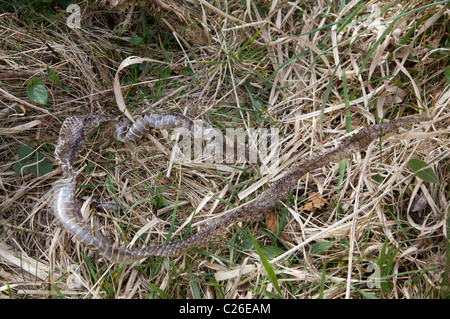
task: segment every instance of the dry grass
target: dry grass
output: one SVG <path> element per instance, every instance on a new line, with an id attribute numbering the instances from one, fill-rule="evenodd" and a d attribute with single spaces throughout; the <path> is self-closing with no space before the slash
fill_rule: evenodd
<path id="1" fill-rule="evenodd" d="M 359 8 L 360 1 L 351 1 L 342 9 L 337 2 L 321 1 L 201 1 L 203 17 L 211 33 L 211 44 L 206 47 L 190 47 L 166 31 L 137 8 L 120 14 L 82 2 L 82 29 L 68 29 L 62 7 L 26 6 L 0 14 L 0 115 L 0 296 L 4 298 L 335 298 L 448 298 L 450 248 L 449 243 L 449 114 L 449 10 L 445 1 L 370 1 Z M 150 258 L 134 265 L 116 265 L 99 258 L 72 240 L 56 223 L 49 204 L 52 183 L 61 175 L 57 167 L 43 176 L 17 175 L 14 170 L 18 149 L 24 143 L 51 160 L 62 120 L 70 115 L 97 112 L 120 115 L 112 89 L 114 76 L 122 60 L 132 55 L 150 58 L 158 62 L 130 66 L 120 73 L 126 105 L 134 117 L 148 112 L 175 111 L 206 120 L 222 131 L 229 127 L 277 127 L 282 131 L 280 165 L 270 169 L 271 175 L 261 176 L 257 165 L 215 165 L 203 163 L 173 163 L 168 173 L 172 144 L 164 133 L 156 132 L 133 146 L 114 143 L 102 129 L 95 131 L 76 165 L 80 171 L 78 194 L 84 215 L 96 232 L 118 246 L 133 243 L 136 247 L 181 238 L 197 231 L 203 221 L 256 196 L 267 180 L 280 174 L 290 163 L 332 147 L 349 132 L 380 120 L 415 114 L 429 114 L 436 120 L 433 124 L 422 123 L 383 140 L 342 164 L 333 163 L 306 176 L 276 212 L 280 226 L 292 241 L 287 247 L 263 225 L 234 225 L 222 240 L 172 259 Z M 440 179 L 436 185 L 417 178 L 406 165 L 412 157 L 426 161 Z M 34 77 L 43 80 L 49 94 L 48 103 L 40 106 L 26 97 L 27 82 Z M 281 292 L 277 291 L 267 275 L 246 228 L 250 227 L 277 277 Z M 118 202 L 118 211 L 93 210 L 82 197 L 91 195 L 94 200 Z M 419 198 L 425 198 L 428 206 L 419 214 L 412 209 Z M 64 87 L 53 84 L 47 73 L 47 67 L 57 74 Z M 296 245 L 297 249 L 280 260 L 274 258 Z M 376 279 L 374 268 L 380 270 L 380 283 Z M 353 217 L 333 228 L 345 216 Z M 346 122 L 346 110 L 352 119 Z"/>

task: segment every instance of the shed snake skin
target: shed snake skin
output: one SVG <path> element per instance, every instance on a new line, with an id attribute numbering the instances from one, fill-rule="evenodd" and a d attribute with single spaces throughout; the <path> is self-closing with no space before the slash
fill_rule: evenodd
<path id="1" fill-rule="evenodd" d="M 142 138 L 147 132 L 157 129 L 170 129 L 182 127 L 192 132 L 194 120 L 186 116 L 175 113 L 156 113 L 140 117 L 131 127 L 125 118 L 116 119 L 110 116 L 99 114 L 92 114 L 68 117 L 63 121 L 55 151 L 55 158 L 62 171 L 62 177 L 53 185 L 53 204 L 54 214 L 65 229 L 84 245 L 113 262 L 124 264 L 131 263 L 152 256 L 166 257 L 179 255 L 189 249 L 199 247 L 211 241 L 224 232 L 229 225 L 238 222 L 249 222 L 260 220 L 267 212 L 275 209 L 279 201 L 284 199 L 300 178 L 304 175 L 331 162 L 337 162 L 353 153 L 366 148 L 373 140 L 389 133 L 394 132 L 400 127 L 413 123 L 431 120 L 428 116 L 409 116 L 396 119 L 380 124 L 367 126 L 332 150 L 322 153 L 311 158 L 305 158 L 292 165 L 281 178 L 272 183 L 269 187 L 253 200 L 247 203 L 230 210 L 222 215 L 207 222 L 201 231 L 184 240 L 170 242 L 166 244 L 157 245 L 140 248 L 120 248 L 112 246 L 103 239 L 94 236 L 84 224 L 81 217 L 80 209 L 75 196 L 76 179 L 77 174 L 73 167 L 74 160 L 84 145 L 87 133 L 102 123 L 112 123 L 115 128 L 115 139 L 124 142 Z M 219 139 L 217 131 L 208 124 L 202 127 L 203 133 L 212 138 Z"/>

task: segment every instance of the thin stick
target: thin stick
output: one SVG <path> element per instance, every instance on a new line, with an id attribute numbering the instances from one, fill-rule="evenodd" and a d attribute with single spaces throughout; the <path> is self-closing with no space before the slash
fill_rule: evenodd
<path id="1" fill-rule="evenodd" d="M 53 54 L 57 59 L 63 59 L 63 57 L 56 51 L 37 33 L 29 26 L 23 21 L 16 16 L 12 14 L 8 14 L 11 16 L 17 21 L 27 28 L 30 32 L 40 40 Z"/>
<path id="2" fill-rule="evenodd" d="M 35 110 L 46 114 L 55 118 L 57 118 L 56 116 L 49 112 L 49 111 L 34 105 L 19 98 L 18 98 L 4 90 L 0 88 L 0 94 L 1 92 L 4 96 L 6 98 L 9 100 L 25 106 Z"/>

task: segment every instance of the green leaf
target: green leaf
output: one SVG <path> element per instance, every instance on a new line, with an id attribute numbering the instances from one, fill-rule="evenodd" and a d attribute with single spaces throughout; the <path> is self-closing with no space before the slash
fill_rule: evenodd
<path id="1" fill-rule="evenodd" d="M 22 161 L 24 160 L 16 162 L 14 166 L 14 170 L 17 175 L 25 175 L 31 172 L 30 171 L 29 167 L 27 167 L 28 163 L 27 161 Z"/>
<path id="2" fill-rule="evenodd" d="M 34 156 L 34 160 L 33 164 L 35 165 L 30 166 L 30 170 L 33 175 L 38 177 L 46 174 L 52 171 L 53 167 L 51 160 L 46 157 L 43 154 L 39 153 L 35 153 L 37 154 Z"/>
<path id="3" fill-rule="evenodd" d="M 281 248 L 276 246 L 262 246 L 261 249 L 265 256 L 265 257 L 270 259 L 275 257 L 285 252 L 286 251 Z"/>
<path id="4" fill-rule="evenodd" d="M 194 299 L 200 299 L 202 298 L 200 293 L 196 279 L 196 277 L 193 273 L 191 268 L 188 264 L 188 271 L 190 282 L 190 286 L 192 294 Z"/>
<path id="5" fill-rule="evenodd" d="M 445 70 L 445 76 L 447 83 L 450 83 L 450 67 L 446 67 Z"/>
<path id="6" fill-rule="evenodd" d="M 30 155 L 32 155 L 33 151 L 34 150 L 27 145 L 23 145 L 18 149 L 17 153 L 19 160 L 19 161 L 15 163 L 14 168 L 15 173 L 18 175 L 24 175 L 30 173 L 30 168 L 26 165 L 29 165 L 29 159 Z"/>
<path id="7" fill-rule="evenodd" d="M 312 245 L 310 249 L 310 253 L 313 254 L 320 255 L 322 254 L 333 246 L 333 242 L 323 241 L 319 242 L 317 242 Z"/>
<path id="8" fill-rule="evenodd" d="M 150 288 L 159 294 L 163 297 L 170 299 L 172 297 L 169 295 L 157 286 L 149 282 L 147 283 L 150 287 Z"/>
<path id="9" fill-rule="evenodd" d="M 63 86 L 59 78 L 56 73 L 54 73 L 47 65 L 47 73 L 51 81 L 56 85 L 62 88 L 63 88 Z"/>
<path id="10" fill-rule="evenodd" d="M 279 286 L 278 283 L 276 275 L 272 267 L 265 256 L 263 251 L 257 242 L 255 238 L 254 238 L 249 230 L 248 232 L 250 237 L 264 267 L 268 277 L 270 281 L 280 295 L 281 297 L 281 291 Z"/>
<path id="11" fill-rule="evenodd" d="M 135 34 L 133 34 L 129 40 L 130 43 L 136 45 L 138 45 L 142 43 L 143 42 L 143 38 L 138 36 Z"/>
<path id="12" fill-rule="evenodd" d="M 35 78 L 33 78 L 28 81 L 27 86 L 27 95 L 29 99 L 37 103 L 42 104 L 46 104 L 47 102 L 48 96 L 46 88 L 44 84 L 41 79 Z"/>
<path id="13" fill-rule="evenodd" d="M 33 149 L 27 145 L 25 145 L 27 144 L 23 145 L 18 149 L 17 154 L 21 160 L 25 160 L 33 153 Z"/>
<path id="14" fill-rule="evenodd" d="M 244 85 L 247 91 L 250 98 L 252 104 L 255 108 L 259 110 L 263 108 L 262 107 L 258 100 L 257 101 L 253 95 L 251 87 L 250 80 L 247 78 L 244 83 Z"/>
<path id="15" fill-rule="evenodd" d="M 372 293 L 367 292 L 363 289 L 362 289 L 355 290 L 360 293 L 361 293 L 362 296 L 366 299 L 378 299 L 380 298 L 376 295 Z"/>
<path id="16" fill-rule="evenodd" d="M 52 171 L 53 167 L 51 160 L 46 157 L 42 154 L 38 152 L 34 152 L 32 148 L 27 145 L 23 145 L 17 150 L 17 155 L 19 159 L 14 166 L 14 170 L 17 175 L 24 175 L 30 173 L 35 176 L 39 177 L 44 175 Z"/>
<path id="17" fill-rule="evenodd" d="M 427 182 L 438 184 L 439 180 L 437 176 L 434 172 L 432 168 L 425 162 L 419 159 L 413 158 L 408 161 L 407 166 L 413 171 L 416 176 L 423 180 Z"/>
<path id="18" fill-rule="evenodd" d="M 345 171 L 347 166 L 347 162 L 348 162 L 347 158 L 345 158 L 341 160 L 340 165 L 339 174 L 339 178 L 337 190 L 339 192 L 341 188 L 343 181 L 343 180 L 345 176 Z"/>
<path id="19" fill-rule="evenodd" d="M 370 176 L 375 182 L 380 183 L 384 180 L 383 175 L 382 177 L 379 173 L 378 175 L 378 171 L 377 169 L 373 169 L 372 171 L 371 169 L 371 174 Z"/>
<path id="20" fill-rule="evenodd" d="M 181 73 L 182 74 L 186 76 L 192 76 L 193 74 L 193 70 L 191 68 L 187 67 L 181 67 L 180 71 Z"/>

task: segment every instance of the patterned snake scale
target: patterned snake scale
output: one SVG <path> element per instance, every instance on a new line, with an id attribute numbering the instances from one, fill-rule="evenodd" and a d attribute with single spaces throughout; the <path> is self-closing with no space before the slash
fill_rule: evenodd
<path id="1" fill-rule="evenodd" d="M 426 121 L 431 118 L 419 116 L 409 116 L 396 119 L 380 124 L 367 126 L 332 150 L 310 158 L 305 158 L 294 164 L 281 178 L 274 182 L 256 198 L 243 205 L 237 207 L 206 223 L 203 230 L 184 240 L 140 248 L 118 248 L 111 245 L 104 240 L 93 236 L 82 220 L 79 206 L 75 196 L 76 178 L 76 172 L 73 167 L 73 163 L 77 155 L 84 145 L 87 133 L 102 123 L 111 122 L 115 127 L 115 138 L 120 141 L 125 142 L 135 139 L 139 139 L 150 130 L 163 129 L 184 128 L 192 132 L 194 120 L 186 116 L 175 113 L 156 113 L 140 117 L 131 127 L 125 118 L 116 119 L 103 114 L 92 114 L 68 117 L 63 123 L 55 150 L 55 158 L 63 173 L 61 178 L 53 185 L 53 207 L 55 215 L 66 231 L 73 235 L 77 240 L 99 254 L 116 263 L 131 263 L 152 256 L 166 257 L 179 255 L 186 250 L 201 246 L 211 241 L 224 232 L 229 225 L 238 222 L 249 222 L 260 220 L 264 213 L 275 209 L 279 201 L 284 199 L 300 178 L 304 175 L 331 162 L 337 162 L 353 153 L 366 148 L 373 140 L 391 132 L 395 132 L 399 127 L 416 122 Z M 203 132 L 217 138 L 216 131 L 207 123 L 202 127 Z"/>

